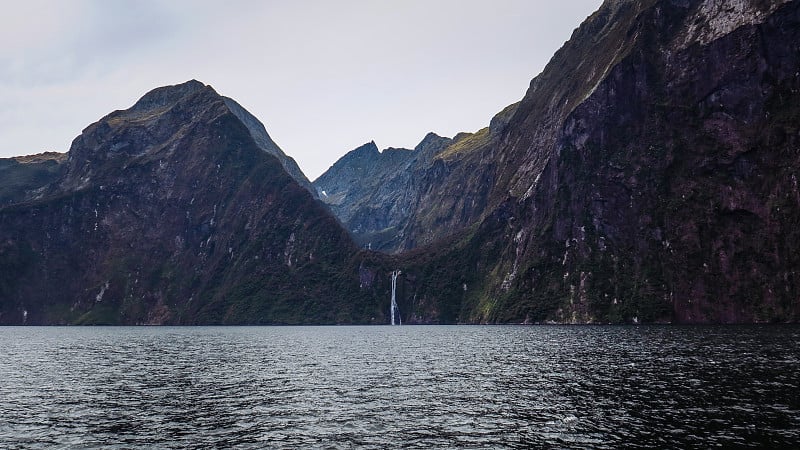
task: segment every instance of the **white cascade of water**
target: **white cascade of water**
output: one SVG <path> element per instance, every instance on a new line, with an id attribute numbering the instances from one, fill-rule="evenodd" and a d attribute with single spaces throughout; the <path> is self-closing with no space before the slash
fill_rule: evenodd
<path id="1" fill-rule="evenodd" d="M 395 325 L 395 316 L 397 316 L 399 325 L 402 325 L 402 321 L 400 318 L 396 301 L 396 283 L 397 277 L 401 274 L 401 270 L 394 270 L 392 273 L 392 283 L 391 306 L 391 325 Z"/>

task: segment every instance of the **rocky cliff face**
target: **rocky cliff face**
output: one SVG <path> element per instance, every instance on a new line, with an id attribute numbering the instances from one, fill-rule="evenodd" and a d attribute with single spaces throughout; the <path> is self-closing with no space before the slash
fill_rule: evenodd
<path id="1" fill-rule="evenodd" d="M 452 140 L 430 133 L 414 150 L 389 148 L 380 152 L 373 141 L 348 153 L 313 183 L 321 200 L 327 204 L 360 245 L 371 249 L 392 252 L 406 248 L 406 240 L 403 232 L 408 226 L 425 184 L 422 180 L 433 159 Z"/>
<path id="2" fill-rule="evenodd" d="M 800 2 L 718 1 L 663 1 L 609 1 L 582 25 L 537 78 L 511 118 L 490 161 L 500 166 L 484 218 L 460 235 L 405 255 L 404 306 L 421 318 L 471 322 L 733 322 L 797 321 L 800 308 L 798 241 L 800 198 L 797 187 L 800 77 Z"/>
<path id="3" fill-rule="evenodd" d="M 523 316 L 576 322 L 599 321 L 756 322 L 797 320 L 800 302 L 796 274 L 800 267 L 794 253 L 799 237 L 792 226 L 800 209 L 793 175 L 800 166 L 797 156 L 797 96 L 800 91 L 798 37 L 798 2 L 658 2 L 610 5 L 594 17 L 595 27 L 620 27 L 625 36 L 603 71 L 606 75 L 581 94 L 582 101 L 564 117 L 550 138 L 525 133 L 534 126 L 535 112 L 519 117 L 507 140 L 527 150 L 521 153 L 507 151 L 509 159 L 521 163 L 510 178 L 518 212 L 506 231 L 513 236 L 504 250 L 503 280 L 495 285 L 502 317 Z M 520 109 L 536 105 L 536 92 L 542 85 L 535 80 Z M 633 21 L 612 20 L 628 13 L 625 8 L 637 12 Z M 542 160 L 541 169 L 522 162 Z M 601 40 L 600 52 L 608 55 L 615 45 L 603 48 Z"/>
<path id="4" fill-rule="evenodd" d="M 274 152 L 266 152 L 252 124 L 241 119 L 243 113 L 208 86 L 193 81 L 181 85 L 155 89 L 126 111 L 115 111 L 89 127 L 74 141 L 58 178 L 43 189 L 42 194 L 0 209 L 0 323 L 48 324 L 53 323 L 326 323 L 364 321 L 378 313 L 360 302 L 357 273 L 348 278 L 340 269 L 354 254 L 353 244 L 331 215 L 286 170 Z"/>
<path id="5" fill-rule="evenodd" d="M 489 196 L 496 180 L 497 166 L 493 158 L 503 131 L 516 108 L 515 103 L 494 117 L 490 126 L 475 133 L 460 133 L 450 140 L 430 132 L 413 150 L 389 148 L 380 153 L 374 143 L 367 144 L 346 154 L 313 183 L 321 197 L 360 244 L 372 249 L 392 253 L 408 250 L 439 240 L 478 221 L 493 203 Z"/>
<path id="6" fill-rule="evenodd" d="M 348 153 L 314 182 L 319 198 L 327 204 L 360 245 L 370 249 L 382 249 L 396 245 L 396 237 L 398 226 L 406 221 L 410 210 L 408 206 L 409 187 L 411 180 L 410 164 L 414 156 L 412 151 L 407 149 L 386 149 L 381 153 L 373 141 Z M 383 241 L 380 235 L 386 235 L 389 239 Z"/>

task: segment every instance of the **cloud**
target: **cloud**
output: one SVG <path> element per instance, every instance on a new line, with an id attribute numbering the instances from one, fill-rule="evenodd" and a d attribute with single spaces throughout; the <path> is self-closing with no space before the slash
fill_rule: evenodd
<path id="1" fill-rule="evenodd" d="M 177 13 L 155 1 L 126 2 L 90 0 L 63 2 L 35 0 L 31 2 L 12 4 L 4 13 L 0 27 L 0 82 L 8 86 L 27 88 L 47 86 L 82 79 L 103 77 L 117 67 L 125 65 L 130 58 L 141 57 L 162 43 L 177 31 Z"/>

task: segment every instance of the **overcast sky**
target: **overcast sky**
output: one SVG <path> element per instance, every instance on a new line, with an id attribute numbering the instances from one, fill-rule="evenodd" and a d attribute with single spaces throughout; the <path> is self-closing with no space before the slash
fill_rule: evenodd
<path id="1" fill-rule="evenodd" d="M 475 131 L 487 125 L 494 113 L 522 98 L 530 82 L 573 31 L 600 4 L 602 0 L 416 0 L 388 1 L 346 0 L 326 1 L 81 0 L 59 1 L 26 0 L 22 2 L 5 2 L 0 20 L 0 157 L 55 151 L 64 152 L 82 129 L 113 110 L 127 108 L 151 88 L 198 79 L 240 103 L 263 122 L 276 143 L 297 162 L 312 181 L 347 151 L 373 139 L 379 147 L 413 147 L 430 131 L 449 137 L 460 131 Z"/>

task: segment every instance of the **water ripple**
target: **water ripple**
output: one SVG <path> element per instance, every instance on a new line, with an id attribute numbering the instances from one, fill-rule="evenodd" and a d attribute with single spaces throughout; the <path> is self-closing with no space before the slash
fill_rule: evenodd
<path id="1" fill-rule="evenodd" d="M 587 448 L 721 446 L 788 447 L 800 445 L 799 327 L 400 327 L 0 328 L 0 448 L 10 448 L 306 448 L 466 447 L 470 448 L 582 447 Z"/>

